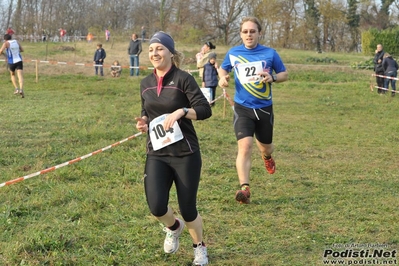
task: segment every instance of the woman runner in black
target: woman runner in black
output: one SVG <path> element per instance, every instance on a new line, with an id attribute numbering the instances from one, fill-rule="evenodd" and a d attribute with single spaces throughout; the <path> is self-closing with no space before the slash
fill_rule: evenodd
<path id="1" fill-rule="evenodd" d="M 149 44 L 149 58 L 154 68 L 154 72 L 141 81 L 141 92 L 142 108 L 141 117 L 136 118 L 136 128 L 142 132 L 148 133 L 147 142 L 147 154 L 144 177 L 145 194 L 151 212 L 165 227 L 166 237 L 164 243 L 164 253 L 175 253 L 179 247 L 179 237 L 186 224 L 193 241 L 194 253 L 194 265 L 208 265 L 207 249 L 203 241 L 203 230 L 202 219 L 196 208 L 196 201 L 202 163 L 198 140 L 191 120 L 202 120 L 210 117 L 212 113 L 210 106 L 193 77 L 178 67 L 184 56 L 175 49 L 174 41 L 171 36 L 163 32 L 157 32 L 151 38 Z M 170 188 L 175 183 L 180 210 L 183 220 L 176 218 L 172 209 L 168 205 Z"/>

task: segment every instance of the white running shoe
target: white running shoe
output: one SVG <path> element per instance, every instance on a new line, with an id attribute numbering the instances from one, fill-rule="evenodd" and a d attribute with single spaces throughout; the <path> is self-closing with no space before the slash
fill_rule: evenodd
<path id="1" fill-rule="evenodd" d="M 193 265 L 200 266 L 208 265 L 208 261 L 207 248 L 200 243 L 199 243 L 195 249 L 194 247 L 194 258 Z"/>
<path id="2" fill-rule="evenodd" d="M 181 234 L 185 226 L 184 222 L 181 220 L 177 218 L 180 224 L 179 228 L 173 231 L 166 227 L 164 227 L 163 231 L 166 232 L 166 236 L 164 242 L 164 252 L 167 253 L 174 253 L 178 250 L 179 246 L 179 237 Z"/>

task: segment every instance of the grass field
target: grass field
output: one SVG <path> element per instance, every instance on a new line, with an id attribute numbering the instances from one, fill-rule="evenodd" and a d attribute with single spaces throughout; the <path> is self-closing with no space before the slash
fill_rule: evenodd
<path id="1" fill-rule="evenodd" d="M 399 108 L 399 97 L 380 96 L 370 90 L 370 71 L 348 69 L 351 61 L 361 61 L 368 58 L 357 54 L 317 54 L 313 52 L 278 50 L 289 70 L 289 81 L 274 86 L 275 132 L 274 136 L 277 171 L 273 176 L 267 173 L 258 154 L 254 149 L 251 176 L 251 205 L 238 205 L 233 198 L 238 185 L 235 167 L 236 143 L 232 128 L 232 110 L 222 99 L 217 102 L 210 119 L 194 122 L 200 141 L 203 160 L 203 170 L 199 193 L 198 208 L 204 220 L 205 234 L 211 265 L 291 266 L 332 265 L 332 256 L 323 259 L 324 251 L 330 249 L 336 252 L 382 249 L 389 253 L 398 249 L 398 213 L 399 141 L 397 115 Z M 162 248 L 164 233 L 158 222 L 150 215 L 143 192 L 143 172 L 145 156 L 144 136 L 140 136 L 84 160 L 0 189 L 0 265 L 190 265 L 193 257 L 188 231 L 182 233 L 179 252 L 173 255 L 165 255 Z M 14 96 L 8 73 L 1 67 L 2 86 L 0 90 L 0 183 L 33 173 L 95 151 L 137 133 L 134 118 L 140 114 L 139 84 L 141 78 L 129 77 L 125 69 L 120 79 L 94 77 L 92 68 L 40 64 L 36 83 L 35 63 L 25 63 L 25 99 Z M 62 51 L 59 44 L 49 44 L 46 60 L 53 60 L 90 63 L 95 47 L 80 42 L 74 52 Z M 127 65 L 126 44 L 105 44 L 109 60 L 117 58 Z M 25 58 L 45 60 L 45 45 L 26 43 Z M 308 64 L 307 57 L 330 57 L 338 60 L 337 64 Z M 383 258 L 357 258 L 397 266 L 393 252 Z M 193 46 L 180 46 L 188 59 L 199 49 Z M 178 212 L 174 188 L 171 193 L 170 204 Z M 141 58 L 144 65 L 148 63 L 145 50 Z M 235 91 L 230 87 L 227 92 L 233 97 Z M 224 50 L 217 50 L 220 61 Z M 351 258 L 345 258 L 346 266 Z M 374 262 L 365 265 L 379 265 Z"/>

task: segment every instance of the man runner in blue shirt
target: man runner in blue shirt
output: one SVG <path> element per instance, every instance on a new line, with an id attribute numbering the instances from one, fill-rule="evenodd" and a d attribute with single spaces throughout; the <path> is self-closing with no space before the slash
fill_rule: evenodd
<path id="1" fill-rule="evenodd" d="M 229 77 L 229 72 L 234 70 L 235 85 L 234 108 L 234 128 L 238 145 L 238 153 L 236 161 L 237 172 L 241 188 L 236 193 L 235 199 L 239 202 L 246 204 L 250 203 L 250 191 L 249 187 L 251 163 L 251 155 L 253 144 L 253 136 L 255 135 L 257 147 L 259 148 L 267 170 L 272 175 L 275 171 L 275 163 L 271 155 L 274 149 L 272 141 L 273 137 L 273 126 L 274 120 L 272 100 L 272 84 L 286 81 L 288 78 L 288 73 L 278 53 L 274 49 L 259 44 L 259 39 L 261 31 L 261 25 L 257 18 L 253 17 L 248 17 L 243 19 L 240 25 L 240 34 L 243 44 L 231 48 L 227 53 L 218 71 L 220 79 L 219 86 L 224 87 L 228 87 Z"/>

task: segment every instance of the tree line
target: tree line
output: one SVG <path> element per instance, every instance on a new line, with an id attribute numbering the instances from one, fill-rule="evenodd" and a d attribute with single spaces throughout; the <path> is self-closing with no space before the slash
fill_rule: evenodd
<path id="1" fill-rule="evenodd" d="M 372 29 L 382 30 L 396 27 L 398 23 L 398 14 L 399 1 L 388 0 L 254 0 L 0 0 L 0 10 L 2 14 L 0 21 L 0 25 L 4 31 L 11 26 L 16 34 L 22 36 L 41 36 L 43 32 L 50 36 L 58 36 L 60 28 L 66 29 L 68 36 L 85 36 L 90 32 L 96 35 L 103 35 L 104 30 L 108 28 L 111 32 L 111 36 L 124 36 L 129 38 L 134 31 L 139 34 L 143 25 L 148 36 L 159 30 L 167 31 L 178 41 L 189 43 L 200 43 L 206 41 L 211 41 L 225 45 L 236 45 L 239 41 L 239 24 L 242 17 L 250 15 L 256 16 L 261 20 L 263 27 L 262 43 L 274 47 L 322 51 L 336 51 L 357 52 L 361 51 L 361 38 L 362 32 Z"/>

